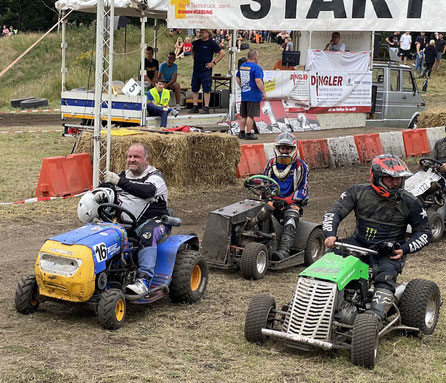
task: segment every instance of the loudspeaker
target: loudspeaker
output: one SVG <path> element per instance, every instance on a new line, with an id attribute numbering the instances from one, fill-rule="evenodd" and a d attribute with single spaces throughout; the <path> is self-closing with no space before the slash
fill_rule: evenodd
<path id="1" fill-rule="evenodd" d="M 210 98 L 209 107 L 221 108 L 221 92 L 217 90 L 218 91 L 212 91 L 210 94 Z"/>
<path id="2" fill-rule="evenodd" d="M 282 66 L 286 66 L 287 64 L 290 66 L 298 66 L 300 61 L 300 51 L 283 51 L 282 58 Z"/>
<path id="3" fill-rule="evenodd" d="M 380 51 L 381 39 L 382 35 L 379 33 L 375 33 L 374 36 L 374 41 L 373 54 L 373 58 L 377 58 L 380 57 Z"/>

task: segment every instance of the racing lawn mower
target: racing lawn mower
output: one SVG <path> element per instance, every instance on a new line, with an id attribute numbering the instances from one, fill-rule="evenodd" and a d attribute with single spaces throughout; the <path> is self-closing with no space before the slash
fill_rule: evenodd
<path id="1" fill-rule="evenodd" d="M 291 248 L 290 256 L 281 260 L 272 260 L 272 253 L 278 249 L 282 232 L 282 224 L 274 217 L 273 197 L 279 195 L 280 187 L 274 179 L 263 175 L 253 175 L 246 184 L 249 189 L 251 197 L 209 213 L 202 243 L 202 252 L 209 266 L 224 269 L 240 269 L 244 278 L 258 280 L 264 278 L 267 269 L 278 270 L 295 266 L 303 263 L 310 265 L 323 255 L 324 249 L 324 235 L 320 224 L 300 220 L 297 225 L 294 243 Z"/>
<path id="2" fill-rule="evenodd" d="M 369 266 L 356 257 L 370 255 L 378 256 L 377 251 L 343 243 L 336 242 L 335 247 L 344 255 L 338 255 L 333 252 L 329 252 L 299 274 L 297 285 L 291 301 L 277 310 L 275 299 L 267 295 L 257 295 L 250 302 L 245 321 L 245 338 L 251 342 L 263 344 L 271 337 L 282 339 L 287 346 L 306 351 L 310 351 L 319 348 L 327 350 L 334 349 L 343 349 L 351 351 L 351 359 L 354 364 L 373 369 L 377 360 L 379 339 L 393 330 L 403 330 L 409 333 L 422 333 L 428 335 L 432 334 L 437 324 L 441 304 L 440 291 L 437 285 L 432 281 L 417 279 L 399 285 L 396 290 L 395 299 L 385 319 L 381 322 L 375 314 L 368 312 L 373 295 L 371 288 L 372 275 Z M 389 253 L 382 247 L 378 255 L 387 257 Z M 390 242 L 388 249 L 394 250 Z"/>
<path id="3" fill-rule="evenodd" d="M 15 295 L 15 306 L 17 311 L 23 314 L 30 314 L 37 310 L 41 302 L 48 301 L 84 303 L 93 308 L 98 315 L 100 323 L 105 329 L 118 329 L 123 325 L 126 315 L 126 303 L 149 304 L 169 295 L 173 301 L 193 303 L 201 299 L 205 291 L 208 280 L 208 268 L 206 262 L 199 252 L 199 242 L 196 235 L 166 235 L 158 245 L 155 274 L 151 281 L 148 293 L 139 295 L 125 294 L 126 286 L 135 282 L 137 274 L 137 265 L 138 239 L 132 235 L 136 226 L 136 219 L 132 213 L 116 204 L 106 203 L 97 206 L 98 223 L 89 223 L 79 228 L 46 240 L 39 253 L 35 265 L 35 275 L 23 276 L 18 284 Z M 160 220 L 169 227 L 181 225 L 181 220 L 165 215 Z"/>
<path id="4" fill-rule="evenodd" d="M 441 170 L 441 162 L 431 158 L 426 157 L 419 160 L 421 170 L 416 173 L 405 181 L 405 189 L 419 199 L 427 213 L 432 232 L 432 241 L 436 241 L 441 240 L 443 236 L 446 216 L 446 210 L 444 193 L 446 192 L 446 180 Z"/>

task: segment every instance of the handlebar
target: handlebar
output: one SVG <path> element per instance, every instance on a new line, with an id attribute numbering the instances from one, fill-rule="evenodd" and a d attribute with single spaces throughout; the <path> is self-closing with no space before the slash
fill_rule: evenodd
<path id="1" fill-rule="evenodd" d="M 334 245 L 335 248 L 341 250 L 345 251 L 344 250 L 353 255 L 378 255 L 378 251 L 373 250 L 366 248 L 365 248 L 358 246 L 336 241 Z"/>

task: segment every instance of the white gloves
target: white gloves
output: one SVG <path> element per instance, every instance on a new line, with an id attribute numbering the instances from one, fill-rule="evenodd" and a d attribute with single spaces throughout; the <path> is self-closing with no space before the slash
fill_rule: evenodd
<path id="1" fill-rule="evenodd" d="M 120 178 L 116 173 L 108 171 L 106 171 L 104 177 L 104 182 L 109 183 L 113 183 L 111 184 L 117 185 L 120 179 Z"/>

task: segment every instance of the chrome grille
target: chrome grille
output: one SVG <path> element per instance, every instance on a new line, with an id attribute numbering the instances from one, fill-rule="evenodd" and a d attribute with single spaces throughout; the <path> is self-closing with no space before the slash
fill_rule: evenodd
<path id="1" fill-rule="evenodd" d="M 323 341 L 329 341 L 332 317 L 336 294 L 337 287 L 336 283 L 322 281 L 303 277 L 299 277 L 295 292 L 287 313 L 282 329 L 285 333 L 295 334 Z"/>

